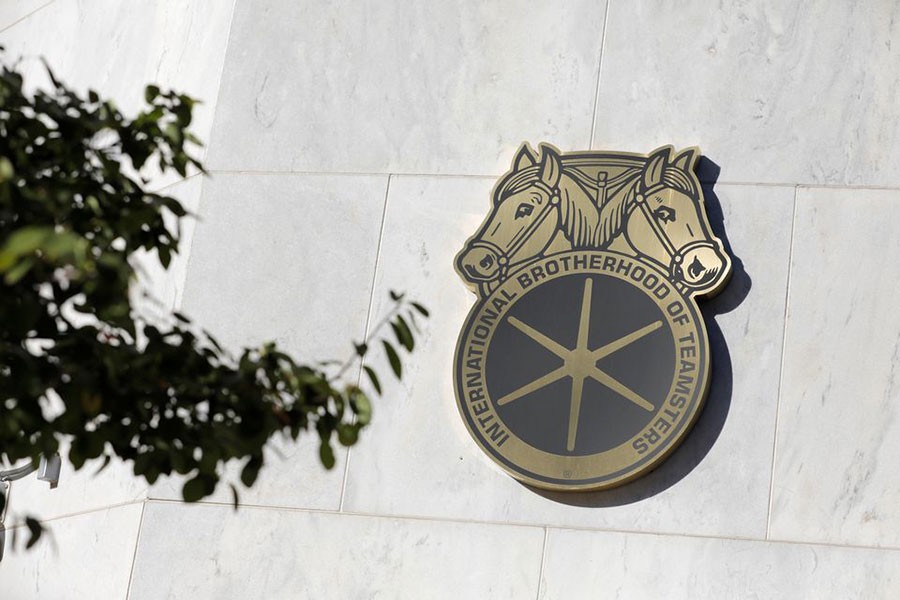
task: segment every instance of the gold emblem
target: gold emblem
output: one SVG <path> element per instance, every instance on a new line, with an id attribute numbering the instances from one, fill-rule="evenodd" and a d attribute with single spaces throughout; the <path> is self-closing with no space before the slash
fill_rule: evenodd
<path id="1" fill-rule="evenodd" d="M 694 167 L 700 153 L 694 147 L 677 154 L 668 146 L 647 155 L 595 151 L 564 154 L 544 144 L 539 157 L 526 143 L 518 150 L 511 169 L 494 187 L 490 215 L 456 258 L 457 272 L 479 299 L 466 320 L 457 347 L 454 379 L 459 410 L 473 438 L 504 469 L 521 481 L 547 489 L 600 489 L 620 484 L 657 466 L 686 434 L 702 407 L 709 379 L 708 340 L 694 298 L 716 294 L 730 275 L 730 261 L 719 239 L 711 233 Z"/>

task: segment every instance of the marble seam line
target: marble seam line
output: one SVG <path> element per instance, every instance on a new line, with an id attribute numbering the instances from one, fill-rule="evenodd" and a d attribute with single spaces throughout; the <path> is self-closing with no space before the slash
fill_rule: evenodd
<path id="1" fill-rule="evenodd" d="M 157 189 L 153 189 L 151 188 L 147 190 L 150 193 L 161 194 L 167 190 L 179 184 L 185 183 L 204 173 L 196 172 L 181 178 L 175 181 L 168 183 Z"/>
<path id="2" fill-rule="evenodd" d="M 503 174 L 466 173 L 431 173 L 397 172 L 333 171 L 278 170 L 209 169 L 206 173 L 212 177 L 216 174 L 229 175 L 272 175 L 289 176 L 293 175 L 302 176 L 356 176 L 360 177 L 389 176 L 397 178 L 407 177 L 430 178 L 454 178 L 495 180 Z M 759 182 L 719 179 L 712 181 L 705 179 L 699 179 L 701 184 L 710 185 L 740 186 L 751 187 L 769 187 L 815 189 L 830 189 L 900 191 L 900 185 L 895 186 L 867 184 L 837 184 L 806 182 Z"/>
<path id="3" fill-rule="evenodd" d="M 136 568 L 136 560 L 139 546 L 144 524 L 144 519 L 147 501 L 144 501 L 142 505 L 134 547 L 134 550 L 132 558 L 132 563 L 129 574 L 128 582 L 126 588 L 126 593 L 125 600 L 130 599 L 133 579 Z"/>
<path id="4" fill-rule="evenodd" d="M 592 149 L 595 134 L 601 82 L 603 61 L 605 53 L 605 47 L 606 37 L 609 20 L 610 5 L 613 0 L 607 0 L 604 17 L 603 27 L 601 35 L 600 54 L 598 62 L 597 77 L 591 122 L 591 127 L 588 147 Z"/>
<path id="5" fill-rule="evenodd" d="M 794 239 L 798 208 L 799 185 L 794 191 L 792 216 L 788 257 L 788 264 L 785 287 L 782 340 L 780 367 L 775 409 L 774 426 L 771 455 L 769 492 L 765 536 L 766 540 L 771 539 L 771 522 L 774 503 L 774 488 L 778 441 L 780 406 L 783 387 L 786 356 L 786 348 L 791 279 L 793 263 Z"/>
<path id="6" fill-rule="evenodd" d="M 211 108 L 212 112 L 208 134 L 210 139 L 208 144 L 205 145 L 203 151 L 203 159 L 205 162 L 208 156 L 212 140 L 212 135 L 216 125 L 216 120 L 218 105 L 222 92 L 222 83 L 228 55 L 228 50 L 231 45 L 231 40 L 234 28 L 234 18 L 237 7 L 237 0 L 232 0 L 230 17 L 228 25 L 228 31 L 222 53 L 221 67 L 218 72 L 218 81 L 216 85 L 215 100 Z"/>
<path id="7" fill-rule="evenodd" d="M 537 581 L 536 600 L 540 600 L 542 582 L 544 578 L 544 571 L 545 559 L 547 551 L 547 545 L 549 534 L 549 529 L 545 526 L 544 531 L 541 555 Z"/>
<path id="8" fill-rule="evenodd" d="M 300 507 L 241 504 L 240 509 L 312 514 L 409 521 L 477 525 L 522 528 L 535 530 L 546 529 L 548 533 L 570 531 L 603 534 L 601 533 L 707 540 L 742 542 L 765 544 L 781 544 L 889 552 L 900 552 L 900 546 L 869 546 L 854 544 L 844 544 L 832 542 L 779 539 L 769 539 L 733 536 L 724 536 L 671 532 L 661 532 L 608 528 L 595 528 L 563 525 L 555 526 L 546 524 L 508 521 L 492 521 L 446 517 L 371 513 L 355 511 L 337 511 L 333 509 L 299 508 Z M 152 498 L 146 502 L 162 504 L 173 504 L 187 506 L 223 507 L 232 508 L 232 503 L 226 502 L 203 501 L 195 503 L 186 503 L 178 499 Z"/>
<path id="9" fill-rule="evenodd" d="M 55 516 L 44 519 L 37 519 L 41 523 L 50 523 L 70 518 L 73 518 L 95 513 L 149 502 L 149 498 L 142 498 L 135 500 L 127 501 L 113 504 L 100 506 L 70 513 Z M 7 530 L 25 527 L 25 523 L 16 523 L 7 526 Z M 17 516 L 11 514 L 10 517 Z"/>
<path id="10" fill-rule="evenodd" d="M 371 319 L 375 304 L 375 290 L 381 253 L 382 252 L 391 181 L 391 175 L 388 174 L 386 184 L 381 221 L 370 288 L 370 300 L 366 316 L 363 341 L 368 340 Z M 352 450 L 352 445 L 347 450 L 345 468 L 342 483 L 338 511 L 343 512 L 346 489 L 349 477 L 349 473 Z M 359 368 L 357 372 L 357 386 L 360 386 L 365 358 L 360 359 Z"/>
<path id="11" fill-rule="evenodd" d="M 21 17 L 12 23 L 1 29 L 0 28 L 0 33 L 3 33 L 26 20 L 38 12 L 49 6 L 55 2 L 55 0 L 49 0 L 49 1 Z"/>

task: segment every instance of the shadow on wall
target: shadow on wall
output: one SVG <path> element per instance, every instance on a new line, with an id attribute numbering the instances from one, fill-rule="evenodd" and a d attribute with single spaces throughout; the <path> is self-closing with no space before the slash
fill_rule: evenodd
<path id="1" fill-rule="evenodd" d="M 542 496 L 557 502 L 576 506 L 603 507 L 626 505 L 651 497 L 667 489 L 685 477 L 702 462 L 717 440 L 724 426 L 731 405 L 733 380 L 732 362 L 725 339 L 715 319 L 717 315 L 729 313 L 742 303 L 750 292 L 752 281 L 743 264 L 732 248 L 724 228 L 724 216 L 714 186 L 720 172 L 719 165 L 702 156 L 696 170 L 703 191 L 707 213 L 712 230 L 722 241 L 733 262 L 731 279 L 722 292 L 713 299 L 699 302 L 707 327 L 711 353 L 711 382 L 705 405 L 695 425 L 677 449 L 653 471 L 631 482 L 610 490 L 584 493 L 567 493 L 553 492 L 525 486 Z"/>

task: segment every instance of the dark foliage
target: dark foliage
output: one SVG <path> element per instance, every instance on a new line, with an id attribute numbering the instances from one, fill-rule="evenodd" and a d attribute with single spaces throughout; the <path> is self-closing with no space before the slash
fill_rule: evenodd
<path id="1" fill-rule="evenodd" d="M 181 174 L 203 167 L 191 153 L 199 143 L 188 131 L 195 99 L 147 86 L 145 110 L 130 119 L 93 91 L 79 96 L 52 76 L 53 90 L 27 93 L 15 68 L 3 68 L 0 80 L 0 461 L 10 464 L 58 452 L 64 439 L 69 441 L 68 460 L 76 470 L 92 459 L 130 461 L 135 475 L 151 483 L 172 472 L 184 475 L 183 499 L 195 502 L 214 492 L 226 461 L 242 462 L 241 482 L 252 487 L 264 462 L 263 447 L 278 432 L 296 439 L 303 431 L 315 431 L 320 440 L 320 461 L 330 469 L 334 464 L 333 439 L 349 447 L 372 418 L 370 400 L 357 385 L 338 385 L 340 377 L 372 347 L 383 350 L 398 379 L 401 374 L 400 348 L 413 351 L 416 315 L 427 316 L 426 309 L 392 292 L 392 309 L 381 324 L 390 326 L 394 337 L 357 344 L 352 362 L 331 377 L 320 364 L 302 364 L 270 343 L 233 357 L 182 314 L 150 324 L 133 306 L 134 253 L 154 251 L 165 268 L 178 250 L 179 220 L 189 216 L 176 198 L 147 190 L 147 181 L 137 174 L 151 169 Z M 369 364 L 364 371 L 377 394 L 383 389 L 376 373 Z M 41 533 L 37 522 L 28 520 L 33 539 Z"/>

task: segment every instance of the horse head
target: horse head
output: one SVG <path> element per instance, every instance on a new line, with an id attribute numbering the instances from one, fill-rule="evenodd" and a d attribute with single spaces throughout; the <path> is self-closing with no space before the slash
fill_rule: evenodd
<path id="1" fill-rule="evenodd" d="M 668 270 L 673 280 L 695 295 L 705 295 L 713 292 L 721 286 L 730 270 L 728 258 L 721 241 L 712 234 L 702 204 L 702 195 L 693 169 L 699 155 L 696 148 L 687 149 L 671 160 L 672 147 L 665 147 L 651 154 L 636 185 L 633 207 L 627 222 L 625 233 L 628 242 L 637 252 L 650 258 Z"/>
<path id="2" fill-rule="evenodd" d="M 560 182 L 562 177 L 562 166 L 559 154 L 549 146 L 541 145 L 540 161 L 528 144 L 523 144 L 515 155 L 511 169 L 494 188 L 491 211 L 477 232 L 467 243 L 456 259 L 457 269 L 466 282 L 474 289 L 478 286 L 490 287 L 505 278 L 509 271 L 519 264 L 539 255 L 550 243 L 559 227 Z"/>

